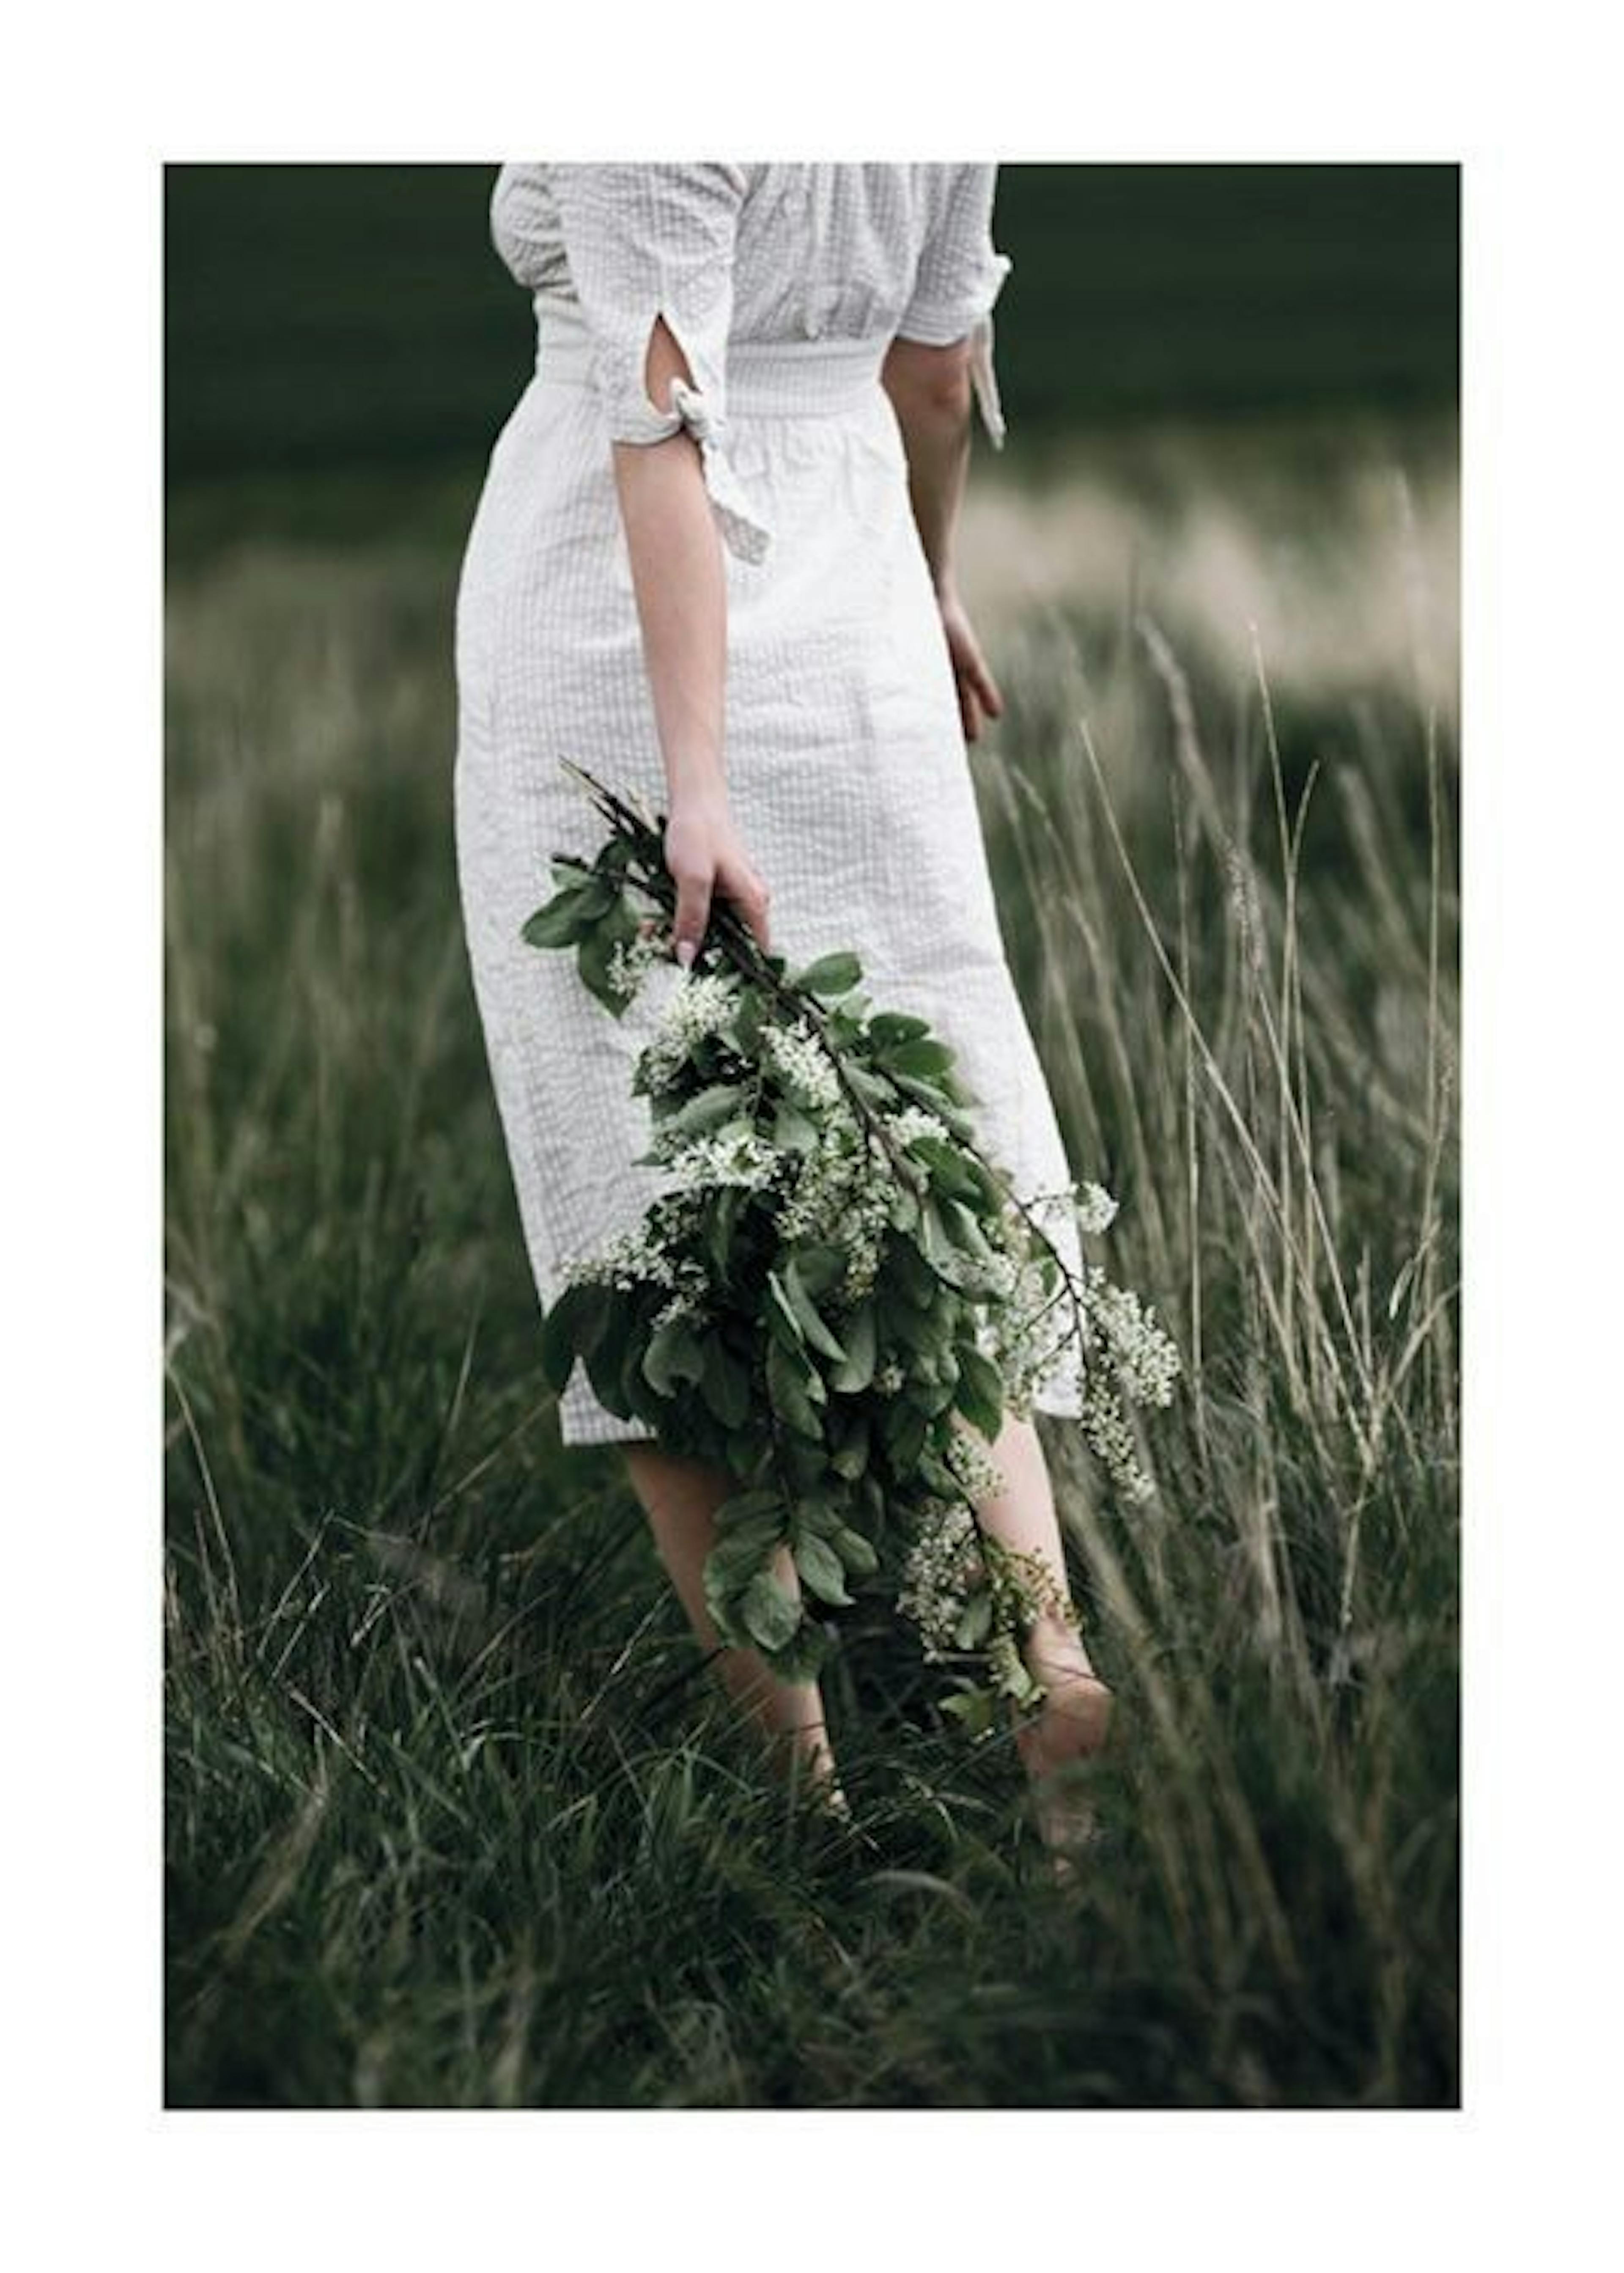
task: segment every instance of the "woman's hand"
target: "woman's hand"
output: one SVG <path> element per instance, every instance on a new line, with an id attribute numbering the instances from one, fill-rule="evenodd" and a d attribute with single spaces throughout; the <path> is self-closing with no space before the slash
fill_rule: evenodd
<path id="1" fill-rule="evenodd" d="M 940 615 L 953 666 L 963 730 L 969 742 L 978 740 L 984 716 L 997 718 L 1002 715 L 1003 699 L 995 679 L 984 657 L 966 611 L 954 587 L 938 591 Z"/>
<path id="2" fill-rule="evenodd" d="M 723 795 L 701 791 L 673 802 L 665 833 L 665 857 L 678 894 L 673 933 L 676 957 L 685 968 L 691 965 L 703 940 L 709 919 L 714 894 L 728 898 L 766 952 L 770 947 L 767 918 L 771 896 L 747 854 Z"/>

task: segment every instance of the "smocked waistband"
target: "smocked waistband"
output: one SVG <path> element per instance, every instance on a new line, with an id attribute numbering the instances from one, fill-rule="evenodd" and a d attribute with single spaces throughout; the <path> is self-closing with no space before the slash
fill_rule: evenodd
<path id="1" fill-rule="evenodd" d="M 877 385 L 890 341 L 889 335 L 859 339 L 816 338 L 782 341 L 731 341 L 727 350 L 727 401 L 730 416 L 789 414 L 799 416 L 838 415 L 870 395 Z M 577 310 L 550 294 L 535 295 L 537 334 L 536 379 L 545 384 L 587 385 L 590 375 L 593 341 L 590 331 Z"/>

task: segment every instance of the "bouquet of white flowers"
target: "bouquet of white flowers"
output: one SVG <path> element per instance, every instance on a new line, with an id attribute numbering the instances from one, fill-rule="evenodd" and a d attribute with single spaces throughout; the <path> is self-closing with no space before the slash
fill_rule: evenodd
<path id="1" fill-rule="evenodd" d="M 703 949 L 636 1061 L 632 1089 L 647 1099 L 661 1191 L 635 1227 L 571 1265 L 543 1327 L 543 1367 L 560 1391 L 579 1362 L 608 1410 L 647 1424 L 665 1449 L 725 1465 L 740 1487 L 721 1509 L 706 1575 L 707 1607 L 724 1641 L 755 1647 L 786 1678 L 815 1674 L 853 1585 L 883 1587 L 954 1682 L 943 1703 L 975 1735 L 994 1727 L 1001 1698 L 1029 1709 L 1044 1694 L 1022 1660 L 1022 1639 L 1045 1605 L 1071 1614 L 1044 1566 L 980 1530 L 975 1509 L 1001 1482 L 991 1449 L 1007 1414 L 1029 1414 L 1036 1392 L 1069 1363 L 1081 1389 L 1081 1427 L 1116 1489 L 1134 1498 L 1149 1492 L 1127 1408 L 1170 1402 L 1179 1359 L 1153 1315 L 1090 1263 L 1078 1278 L 1044 1227 L 1042 1210 L 979 1152 L 951 1053 L 921 1018 L 872 1007 L 855 953 L 832 953 L 793 974 L 718 900 Z M 580 979 L 612 1015 L 623 1016 L 657 963 L 667 962 L 676 891 L 663 859 L 663 821 L 573 768 L 610 830 L 595 859 L 554 859 L 555 895 L 523 926 L 531 945 L 576 951 Z M 1115 1204 L 1096 1184 L 1044 1197 L 1072 1208 L 1083 1233 L 1104 1230 Z M 774 1575 L 787 1549 L 800 1582 L 799 1600 Z"/>

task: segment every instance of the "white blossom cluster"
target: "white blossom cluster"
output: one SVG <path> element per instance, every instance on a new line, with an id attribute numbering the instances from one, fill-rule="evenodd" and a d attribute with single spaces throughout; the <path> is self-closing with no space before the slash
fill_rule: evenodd
<path id="1" fill-rule="evenodd" d="M 666 1189 L 672 1193 L 700 1192 L 727 1187 L 755 1191 L 767 1187 L 783 1168 L 785 1155 L 741 1120 L 707 1135 L 680 1140 L 664 1157 L 670 1170 Z"/>
<path id="2" fill-rule="evenodd" d="M 701 1323 L 707 1314 L 708 1275 L 703 1265 L 690 1258 L 684 1258 L 676 1264 L 674 1286 L 668 1299 L 655 1314 L 651 1322 L 651 1331 L 679 1319 L 688 1319 Z"/>
<path id="3" fill-rule="evenodd" d="M 565 1258 L 558 1272 L 564 1284 L 604 1284 L 625 1292 L 647 1283 L 670 1287 L 677 1284 L 677 1264 L 663 1243 L 660 1225 L 647 1218 L 613 1234 L 595 1251 Z"/>
<path id="4" fill-rule="evenodd" d="M 1058 1617 L 1074 1628 L 1078 1622 L 1076 1607 L 1065 1587 L 1036 1551 L 1014 1549 L 982 1533 L 971 1509 L 964 1504 L 932 1500 L 922 1511 L 901 1572 L 897 1607 L 917 1627 L 927 1663 L 963 1654 L 958 1637 L 959 1622 L 973 1597 L 991 1594 L 991 1617 L 979 1642 L 992 1688 L 1018 1698 L 1032 1697 L 1031 1679 L 1022 1662 L 1021 1635 L 1045 1617 Z"/>
<path id="5" fill-rule="evenodd" d="M 970 1510 L 962 1504 L 932 1501 L 925 1510 L 920 1527 L 903 1560 L 896 1607 L 917 1626 L 925 1661 L 939 1662 L 954 1649 L 954 1629 L 970 1595 L 984 1573 L 979 1532 Z"/>
<path id="6" fill-rule="evenodd" d="M 1134 1433 L 1120 1399 L 1101 1376 L 1091 1370 L 1084 1383 L 1081 1419 L 1089 1445 L 1104 1467 L 1114 1486 L 1129 1500 L 1139 1501 L 1151 1496 L 1154 1487 L 1140 1464 Z"/>
<path id="7" fill-rule="evenodd" d="M 1086 1235 L 1098 1234 L 1107 1230 L 1118 1213 L 1118 1203 L 1113 1196 L 1097 1182 L 1083 1181 L 1074 1186 L 1075 1221 L 1080 1231 Z"/>
<path id="8" fill-rule="evenodd" d="M 921 1106 L 911 1104 L 889 1118 L 888 1127 L 894 1140 L 905 1150 L 922 1136 L 951 1142 L 950 1132 L 939 1115 Z"/>
<path id="9" fill-rule="evenodd" d="M 825 1049 L 805 1019 L 789 1027 L 771 1024 L 764 1029 L 760 1039 L 760 1057 L 793 1102 L 817 1113 L 831 1110 L 839 1103 L 842 1093 L 838 1075 Z"/>
<path id="10" fill-rule="evenodd" d="M 1053 1287 L 1044 1284 L 1040 1259 L 1035 1256 L 1018 1263 L 1007 1295 L 992 1315 L 992 1354 L 1004 1377 L 1007 1406 L 1019 1416 L 1029 1416 L 1036 1392 L 1054 1384 L 1058 1367 L 1076 1357 L 1076 1320 L 1073 1301 L 1063 1283 Z"/>
<path id="11" fill-rule="evenodd" d="M 709 1275 L 702 1260 L 684 1251 L 686 1242 L 685 1222 L 692 1212 L 685 1199 L 676 1197 L 662 1201 L 640 1222 L 612 1234 L 595 1252 L 566 1259 L 559 1274 L 564 1285 L 600 1284 L 627 1293 L 649 1285 L 668 1290 L 668 1298 L 651 1320 L 654 1327 L 680 1317 L 703 1318 L 709 1292 Z"/>
<path id="12" fill-rule="evenodd" d="M 894 1195 L 889 1179 L 877 1171 L 866 1135 L 849 1109 L 838 1103 L 823 1119 L 815 1149 L 794 1157 L 798 1162 L 792 1186 L 775 1217 L 780 1235 L 785 1242 L 816 1241 L 838 1246 L 846 1258 L 840 1298 L 843 1303 L 857 1302 L 873 1287 Z"/>
<path id="13" fill-rule="evenodd" d="M 640 1054 L 635 1070 L 635 1086 L 643 1092 L 657 1094 L 668 1088 L 681 1072 L 698 1044 L 727 1026 L 739 1008 L 740 983 L 730 974 L 707 974 L 691 977 L 673 989 L 651 1037 Z"/>
<path id="14" fill-rule="evenodd" d="M 1171 1400 L 1173 1387 L 1181 1369 L 1178 1350 L 1155 1317 L 1133 1290 L 1111 1284 L 1098 1266 L 1089 1267 L 1086 1300 L 1089 1318 L 1109 1352 L 1127 1395 L 1137 1403 L 1165 1407 Z"/>
<path id="15" fill-rule="evenodd" d="M 1014 1256 L 998 1250 L 983 1267 L 980 1282 L 984 1294 L 996 1302 L 1006 1302 L 1015 1289 L 1019 1277 L 1019 1266 Z"/>
<path id="16" fill-rule="evenodd" d="M 947 1451 L 947 1464 L 969 1499 L 978 1503 L 1002 1491 L 1007 1480 L 985 1439 L 969 1426 L 961 1424 L 954 1415 L 954 1426 Z"/>
<path id="17" fill-rule="evenodd" d="M 627 1002 L 637 995 L 651 970 L 667 960 L 670 934 L 662 927 L 651 924 L 629 941 L 617 942 L 610 951 L 607 965 L 608 982 L 612 991 Z"/>
<path id="18" fill-rule="evenodd" d="M 1026 1203 L 1030 1214 L 1051 1231 L 1069 1219 L 1084 1235 L 1097 1235 L 1107 1230 L 1118 1214 L 1118 1202 L 1105 1188 L 1094 1182 L 1081 1179 L 1053 1192 L 1037 1195 Z"/>

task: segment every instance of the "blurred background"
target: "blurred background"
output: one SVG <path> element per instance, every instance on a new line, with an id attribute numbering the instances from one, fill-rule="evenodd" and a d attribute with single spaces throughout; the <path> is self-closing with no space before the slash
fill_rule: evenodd
<path id="1" fill-rule="evenodd" d="M 808 1859 L 720 1718 L 612 1452 L 565 1452 L 535 1362 L 537 1316 L 466 968 L 451 833 L 454 582 L 487 453 L 533 366 L 532 312 L 487 239 L 491 167 L 172 166 L 166 184 L 166 1365 L 168 2101 L 183 2104 L 1452 2105 L 1457 2102 L 1457 169 L 1452 166 L 1005 166 L 994 236 L 1014 262 L 996 312 L 1007 449 L 977 445 L 961 546 L 965 590 L 1006 695 L 1006 716 L 970 755 L 1010 956 L 1075 1166 L 1121 1200 L 1103 1261 L 1153 1302 L 1181 1347 L 1186 1384 L 1146 1452 L 1160 1489 L 1148 1509 L 1117 1507 L 1062 1429 L 1049 1438 L 1078 1597 L 1125 1736 L 1101 1781 L 1101 1867 L 1063 1902 L 1035 1877 L 1008 1747 L 966 1752 L 883 1604 L 865 1605 L 825 1688 L 847 1782 L 881 1853 Z"/>
<path id="2" fill-rule="evenodd" d="M 1000 169 L 995 236 L 1015 262 L 998 307 L 1002 394 L 1022 454 L 1062 444 L 1080 426 L 1335 415 L 1394 423 L 1448 415 L 1456 401 L 1458 176 L 1453 166 L 1100 166 L 1007 164 Z M 534 355 L 529 306 L 489 250 L 484 215 L 494 169 L 474 166 L 171 166 L 166 193 L 167 471 L 176 499 L 199 513 L 209 484 L 260 476 L 371 476 L 383 510 L 392 475 L 464 474 L 477 462 L 525 379 Z M 280 491 L 259 501 L 267 516 L 291 508 Z"/>

